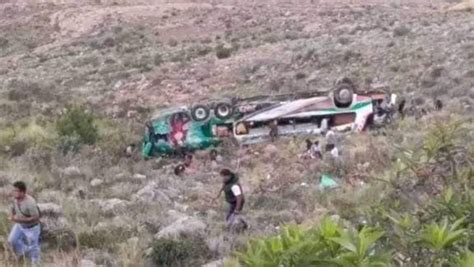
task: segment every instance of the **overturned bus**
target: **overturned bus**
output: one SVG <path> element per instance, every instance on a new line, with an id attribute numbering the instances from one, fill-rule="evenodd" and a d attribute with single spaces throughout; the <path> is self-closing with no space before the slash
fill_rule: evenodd
<path id="1" fill-rule="evenodd" d="M 370 125 L 377 123 L 382 124 L 391 118 L 396 100 L 396 95 L 388 93 L 386 89 L 381 87 L 361 92 L 356 92 L 354 85 L 347 80 L 337 83 L 334 90 L 325 93 L 319 92 L 311 92 L 279 95 L 273 96 L 257 96 L 249 98 L 210 102 L 206 105 L 182 106 L 160 111 L 148 121 L 142 147 L 142 153 L 144 157 L 203 149 L 218 146 L 225 138 L 231 138 L 241 144 L 249 144 L 267 141 L 271 139 L 276 135 L 280 137 L 302 136 L 323 134 L 330 129 L 334 131 L 363 131 Z"/>

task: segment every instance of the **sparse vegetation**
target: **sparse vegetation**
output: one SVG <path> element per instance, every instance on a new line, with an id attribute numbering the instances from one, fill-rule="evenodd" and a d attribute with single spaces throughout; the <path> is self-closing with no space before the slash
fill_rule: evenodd
<path id="1" fill-rule="evenodd" d="M 341 215 L 350 222 L 350 227 L 359 229 L 358 234 L 354 234 L 354 230 L 345 230 L 327 218 L 310 231 L 293 227 L 285 228 L 278 236 L 258 239 L 249 243 L 247 249 L 237 254 L 244 266 L 316 266 L 322 264 L 326 266 L 365 266 L 369 265 L 388 266 L 395 264 L 401 266 L 412 262 L 424 266 L 439 265 L 451 263 L 461 264 L 471 254 L 474 237 L 474 226 L 471 212 L 474 207 L 474 193 L 472 185 L 473 169 L 472 170 L 473 155 L 461 144 L 466 133 L 462 123 L 456 121 L 446 124 L 436 123 L 425 136 L 420 148 L 413 150 L 403 150 L 389 172 L 388 185 L 381 193 L 378 189 L 378 201 L 358 202 L 359 211 L 348 213 L 344 210 L 354 210 L 354 207 L 335 203 Z M 427 193 L 438 197 L 420 202 L 419 195 Z M 431 186 L 441 186 L 442 193 L 433 192 Z M 457 155 L 464 155 L 461 164 Z M 373 194 L 372 189 L 364 194 Z M 378 226 L 379 230 L 367 227 Z M 393 250 L 396 254 L 386 254 Z M 430 182 L 425 181 L 429 176 Z"/>
<path id="2" fill-rule="evenodd" d="M 153 249 L 151 257 L 156 265 L 160 266 L 192 266 L 199 263 L 208 258 L 210 254 L 206 245 L 201 239 L 187 237 L 179 240 L 165 239 L 158 239 L 153 242 Z"/>
<path id="3" fill-rule="evenodd" d="M 116 2 L 108 4 L 86 1 L 81 5 L 73 5 L 67 1 L 49 1 L 45 4 L 7 0 L 0 4 L 0 243 L 4 242 L 11 226 L 7 213 L 10 207 L 9 186 L 14 180 L 25 180 L 35 199 L 61 206 L 63 214 L 48 218 L 59 239 L 43 241 L 44 266 L 76 266 L 86 259 L 105 266 L 144 266 L 149 261 L 177 266 L 195 266 L 241 254 L 226 261 L 233 266 L 276 266 L 278 262 L 286 266 L 309 266 L 316 262 L 323 266 L 366 266 L 372 263 L 396 266 L 473 266 L 473 169 L 472 82 L 473 47 L 468 37 L 473 27 L 472 12 L 467 4 L 456 5 L 457 12 L 438 13 L 447 1 L 441 0 L 388 4 L 394 1 L 371 0 L 366 4 L 344 8 L 329 1 L 323 5 L 274 5 L 265 0 L 251 6 L 244 1 L 234 3 L 140 4 Z M 144 123 L 157 108 L 191 103 L 201 99 L 225 96 L 247 96 L 332 88 L 334 81 L 342 75 L 349 76 L 363 89 L 372 84 L 387 83 L 393 92 L 406 99 L 411 114 L 387 127 L 341 138 L 342 167 L 334 170 L 326 157 L 321 162 L 299 159 L 305 140 L 283 138 L 273 143 L 240 147 L 225 145 L 218 149 L 224 160 L 222 164 L 238 171 L 247 197 L 243 214 L 251 225 L 248 232 L 230 237 L 224 230 L 224 207 L 208 201 L 221 186 L 208 167 L 205 152 L 195 154 L 196 172 L 182 177 L 173 176 L 171 168 L 180 161 L 173 158 L 142 161 L 139 153 Z M 206 226 L 204 233 L 176 239 L 154 239 L 161 231 L 175 227 L 188 216 Z M 323 172 L 334 172 L 340 186 L 332 190 L 315 190 Z M 16 266 L 12 255 L 0 245 L 0 262 L 7 266 Z M 444 110 L 432 113 L 432 97 L 443 100 Z M 334 229 L 335 239 L 324 240 L 324 232 Z M 71 246 L 75 231 L 78 235 L 79 247 Z M 132 156 L 126 157 L 125 148 L 134 144 Z M 245 242 L 260 236 L 246 247 Z M 67 110 L 66 103 L 77 103 Z M 360 240 L 374 239 L 361 245 Z"/>
<path id="4" fill-rule="evenodd" d="M 95 119 L 93 115 L 85 110 L 79 107 L 73 107 L 68 109 L 64 115 L 57 121 L 56 125 L 56 129 L 60 137 L 60 138 L 64 138 L 73 143 L 78 142 L 81 144 L 85 144 L 92 145 L 97 141 L 98 137 L 98 130 L 95 124 Z"/>
<path id="5" fill-rule="evenodd" d="M 219 59 L 225 59 L 230 57 L 232 53 L 232 48 L 226 46 L 222 44 L 219 44 L 215 49 L 216 57 Z"/>

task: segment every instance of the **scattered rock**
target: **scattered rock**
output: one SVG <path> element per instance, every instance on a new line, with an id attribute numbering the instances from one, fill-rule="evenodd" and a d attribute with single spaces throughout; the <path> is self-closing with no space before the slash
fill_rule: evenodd
<path id="1" fill-rule="evenodd" d="M 162 229 L 159 233 L 155 235 L 155 238 L 177 238 L 183 234 L 192 235 L 202 235 L 206 228 L 206 224 L 197 218 L 188 216 L 184 216 L 176 221 L 170 225 Z"/>
<path id="2" fill-rule="evenodd" d="M 62 216 L 63 214 L 62 207 L 54 203 L 38 203 L 38 208 L 40 209 L 42 217 L 43 216 L 45 216 L 57 218 Z"/>
<path id="3" fill-rule="evenodd" d="M 101 185 L 105 182 L 103 180 L 99 179 L 93 179 L 90 183 L 90 184 L 92 187 L 96 187 Z"/>
<path id="4" fill-rule="evenodd" d="M 128 205 L 127 201 L 116 198 L 112 198 L 114 199 L 110 199 L 102 200 L 104 199 L 96 200 L 92 200 L 92 202 L 95 202 L 100 208 L 104 213 L 110 213 L 114 214 L 119 213 L 125 211 Z"/>
<path id="5" fill-rule="evenodd" d="M 224 260 L 220 259 L 222 260 L 218 260 L 205 264 L 206 265 L 202 265 L 202 267 L 223 267 L 224 265 Z"/>
<path id="6" fill-rule="evenodd" d="M 63 175 L 67 177 L 71 177 L 82 176 L 82 174 L 79 168 L 75 166 L 70 166 L 62 170 Z"/>
<path id="7" fill-rule="evenodd" d="M 271 144 L 268 144 L 264 149 L 264 156 L 267 157 L 272 157 L 278 154 L 278 149 L 275 145 Z"/>
<path id="8" fill-rule="evenodd" d="M 474 10 L 474 0 L 467 0 L 465 1 L 457 4 L 448 8 L 448 11 L 470 11 Z"/>
<path id="9" fill-rule="evenodd" d="M 133 179 L 140 180 L 145 180 L 146 178 L 146 176 L 142 174 L 136 173 L 138 174 L 134 174 L 133 176 Z"/>
<path id="10" fill-rule="evenodd" d="M 90 260 L 82 259 L 79 266 L 82 267 L 95 267 L 97 266 L 94 262 Z"/>
<path id="11" fill-rule="evenodd" d="M 140 189 L 137 193 L 132 196 L 132 200 L 135 201 L 149 202 L 154 201 L 159 201 L 163 203 L 170 203 L 172 202 L 167 195 L 160 190 L 159 191 L 158 186 L 155 182 L 151 182 L 144 187 L 145 188 Z"/>
<path id="12" fill-rule="evenodd" d="M 42 218 L 41 216 L 42 229 L 40 238 L 42 243 L 47 247 L 55 248 L 61 251 L 69 251 L 77 247 L 77 241 L 74 233 L 71 229 L 66 219 L 63 215 L 62 209 L 59 205 L 52 203 L 39 203 L 38 206 L 41 212 Z"/>

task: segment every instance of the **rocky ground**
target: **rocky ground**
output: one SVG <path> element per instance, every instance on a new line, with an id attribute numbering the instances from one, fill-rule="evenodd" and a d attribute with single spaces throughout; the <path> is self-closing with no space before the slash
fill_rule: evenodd
<path id="1" fill-rule="evenodd" d="M 271 233 L 284 223 L 312 224 L 335 205 L 353 205 L 359 191 L 367 190 L 363 181 L 373 173 L 386 168 L 394 149 L 390 144 L 409 142 L 421 137 L 419 132 L 436 117 L 449 119 L 449 113 L 472 117 L 474 96 L 474 23 L 472 11 L 461 7 L 449 11 L 458 1 L 451 0 L 441 1 L 200 1 L 24 1 L 2 0 L 0 4 L 0 96 L 0 163 L 1 209 L 8 212 L 8 183 L 18 179 L 27 180 L 35 197 L 45 206 L 54 229 L 65 238 L 49 238 L 44 256 L 47 266 L 81 263 L 85 266 L 141 266 L 147 264 L 144 254 L 154 239 L 190 234 L 199 236 L 211 252 L 208 261 L 218 260 L 228 256 L 251 236 Z M 433 98 L 442 99 L 448 110 L 416 122 L 410 118 L 381 135 L 374 133 L 345 137 L 343 141 L 346 159 L 343 174 L 356 182 L 347 185 L 347 194 L 332 202 L 323 200 L 314 188 L 316 177 L 327 167 L 325 162 L 308 162 L 297 158 L 303 147 L 303 140 L 288 140 L 239 150 L 227 143 L 220 151 L 224 158 L 222 165 L 239 171 L 248 200 L 245 214 L 252 228 L 247 233 L 234 236 L 224 232 L 223 216 L 224 204 L 209 202 L 219 189 L 219 180 L 205 153 L 198 153 L 195 158 L 198 170 L 179 178 L 172 173 L 174 159 L 143 160 L 139 157 L 125 158 L 121 152 L 129 142 L 140 142 L 144 120 L 157 108 L 180 104 L 189 104 L 224 95 L 243 96 L 329 88 L 341 76 L 349 76 L 362 87 L 377 82 L 387 83 L 394 91 L 416 105 L 430 105 Z M 68 104 L 83 104 L 100 116 L 100 132 L 103 137 L 98 145 L 84 148 L 78 153 L 63 155 L 47 141 L 54 137 L 50 126 Z M 8 138 L 10 129 L 23 129 L 17 136 L 27 144 L 20 148 L 13 146 Z M 4 237 L 9 223 L 0 221 L 0 238 Z"/>

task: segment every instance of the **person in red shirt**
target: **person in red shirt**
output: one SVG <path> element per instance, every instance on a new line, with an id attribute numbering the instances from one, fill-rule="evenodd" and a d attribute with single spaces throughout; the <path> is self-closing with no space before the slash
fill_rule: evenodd
<path id="1" fill-rule="evenodd" d="M 183 145 L 184 142 L 186 138 L 187 130 L 186 124 L 190 121 L 189 117 L 182 113 L 177 113 L 179 114 L 174 115 L 171 120 L 171 127 L 172 129 L 170 135 L 170 139 L 173 145 L 177 147 Z"/>

